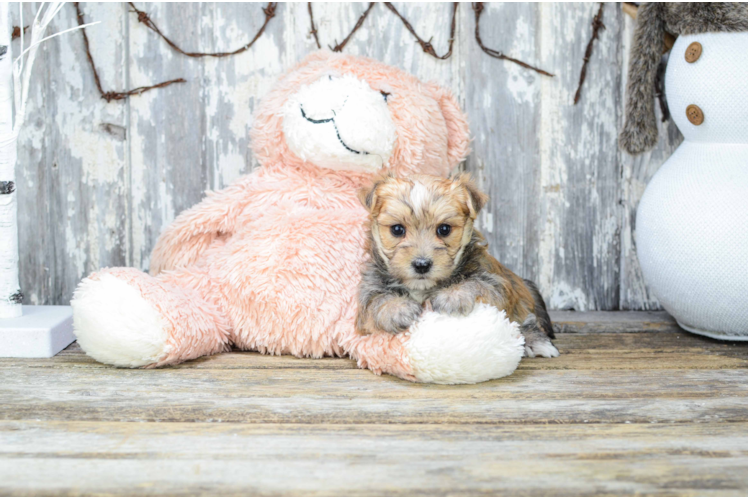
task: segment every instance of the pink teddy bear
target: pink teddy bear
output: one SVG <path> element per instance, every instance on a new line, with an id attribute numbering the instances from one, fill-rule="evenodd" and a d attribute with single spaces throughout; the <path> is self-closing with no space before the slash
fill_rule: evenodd
<path id="1" fill-rule="evenodd" d="M 515 369 L 523 353 L 523 341 L 516 324 L 508 321 L 503 312 L 480 304 L 468 317 L 446 317 L 429 311 L 407 333 L 362 336 L 355 331 L 356 298 L 365 252 L 367 214 L 356 195 L 378 170 L 389 169 L 402 176 L 417 172 L 444 176 L 468 155 L 469 135 L 466 117 L 449 91 L 371 59 L 320 51 L 310 55 L 284 76 L 259 106 L 251 134 L 252 148 L 262 167 L 225 189 L 209 193 L 203 201 L 183 213 L 162 233 L 152 253 L 150 275 L 133 268 L 105 268 L 80 282 L 73 299 L 75 333 L 83 350 L 99 362 L 126 367 L 160 367 L 236 348 L 271 354 L 289 354 L 300 357 L 352 356 L 360 367 L 414 381 L 445 383 L 471 383 L 507 375 Z"/>

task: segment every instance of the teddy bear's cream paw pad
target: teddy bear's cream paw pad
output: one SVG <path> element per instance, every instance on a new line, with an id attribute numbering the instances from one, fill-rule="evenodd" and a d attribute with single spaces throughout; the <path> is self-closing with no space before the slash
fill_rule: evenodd
<path id="1" fill-rule="evenodd" d="M 405 344 L 417 382 L 444 384 L 462 384 L 477 383 L 506 376 L 512 373 L 518 365 L 524 352 L 524 339 L 519 330 L 519 324 L 508 321 L 505 312 L 484 304 L 477 304 L 468 316 L 449 316 L 434 312 L 426 312 L 419 321 L 411 327 L 409 337 Z"/>
<path id="2" fill-rule="evenodd" d="M 151 364 L 157 361 L 164 355 L 167 336 L 163 318 L 152 305 L 143 298 L 138 290 L 126 282 L 111 275 L 105 274 L 95 279 L 84 279 L 79 285 L 71 302 L 73 309 L 74 332 L 81 347 L 88 355 L 100 362 L 122 367 L 139 367 Z"/>

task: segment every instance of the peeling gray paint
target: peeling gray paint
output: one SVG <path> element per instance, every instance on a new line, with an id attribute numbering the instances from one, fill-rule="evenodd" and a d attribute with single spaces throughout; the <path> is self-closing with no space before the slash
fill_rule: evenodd
<path id="1" fill-rule="evenodd" d="M 67 303 L 80 279 L 98 267 L 125 265 L 147 270 L 151 250 L 160 232 L 178 213 L 199 201 L 207 189 L 220 189 L 258 166 L 248 147 L 253 110 L 278 76 L 315 48 L 305 3 L 279 4 L 276 16 L 252 49 L 235 57 L 194 59 L 178 55 L 130 14 L 126 4 L 85 4 L 86 16 L 103 23 L 87 31 L 106 90 L 121 90 L 184 76 L 188 82 L 108 104 L 98 95 L 77 33 L 47 41 L 33 77 L 27 124 L 20 137 L 18 171 L 22 287 L 32 303 Z M 635 209 L 646 182 L 681 140 L 673 124 L 663 126 L 661 144 L 653 153 L 634 159 L 618 151 L 616 139 L 622 120 L 627 55 L 633 24 L 617 5 L 607 4 L 604 13 L 605 29 L 596 43 L 580 105 L 571 105 L 596 4 L 489 3 L 483 16 L 481 30 L 485 44 L 557 74 L 552 79 L 485 55 L 474 42 L 474 15 L 469 4 L 460 4 L 453 57 L 443 62 L 429 57 L 386 7 L 378 4 L 344 50 L 348 53 L 373 57 L 453 89 L 470 118 L 474 149 L 466 164 L 493 198 L 479 221 L 495 256 L 520 274 L 536 281 L 551 307 L 579 309 L 659 309 L 644 283 L 635 257 Z M 148 3 L 146 8 L 166 34 L 189 51 L 232 51 L 253 36 L 263 20 L 259 4 L 197 3 Z M 447 50 L 451 4 L 397 4 L 421 37 L 430 38 L 438 54 Z M 313 10 L 323 47 L 343 39 L 367 5 L 356 3 L 316 3 Z M 72 7 L 66 6 L 52 27 L 53 31 L 75 25 Z M 24 3 L 25 15 L 32 19 L 38 5 Z"/>

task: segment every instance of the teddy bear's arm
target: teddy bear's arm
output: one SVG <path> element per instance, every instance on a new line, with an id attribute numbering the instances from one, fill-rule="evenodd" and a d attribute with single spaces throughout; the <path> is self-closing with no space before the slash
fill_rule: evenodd
<path id="1" fill-rule="evenodd" d="M 207 193 L 206 198 L 196 205 L 182 212 L 160 235 L 153 250 L 151 258 L 150 273 L 156 275 L 163 271 L 193 264 L 200 256 L 220 236 L 227 236 L 233 233 L 239 216 L 253 199 L 252 193 L 260 186 L 255 175 L 249 175 L 223 190 Z"/>

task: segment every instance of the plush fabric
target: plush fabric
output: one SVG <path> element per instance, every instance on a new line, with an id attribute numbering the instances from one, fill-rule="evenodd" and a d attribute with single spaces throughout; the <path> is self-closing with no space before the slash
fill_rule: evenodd
<path id="1" fill-rule="evenodd" d="M 625 116 L 625 124 L 619 138 L 620 147 L 632 155 L 636 155 L 652 149 L 657 144 L 658 134 L 654 108 L 656 71 L 664 48 L 665 31 L 675 35 L 688 35 L 704 33 L 735 32 L 748 32 L 748 4 L 716 2 L 712 3 L 690 2 L 682 3 L 647 3 L 640 6 L 637 17 L 637 25 L 634 35 L 629 64 Z M 675 57 L 683 57 L 681 50 Z"/>
<path id="2" fill-rule="evenodd" d="M 503 377 L 512 373 L 520 363 L 525 340 L 518 329 L 513 328 L 505 312 L 485 304 L 478 304 L 466 318 L 442 315 L 432 311 L 426 312 L 423 316 L 410 330 L 410 334 L 406 341 L 406 347 L 417 381 L 446 384 L 460 384 L 481 382 L 485 380 Z M 467 323 L 475 334 L 464 336 L 455 333 L 462 330 Z M 497 327 L 511 334 L 497 336 Z"/>
<path id="3" fill-rule="evenodd" d="M 100 361 L 121 366 L 164 366 L 237 347 L 262 353 L 314 357 L 351 355 L 360 366 L 378 373 L 387 372 L 408 380 L 418 380 L 405 344 L 407 336 L 379 335 L 363 336 L 355 331 L 356 295 L 364 258 L 366 212 L 358 200 L 357 192 L 377 169 L 387 168 L 403 176 L 414 172 L 445 175 L 467 155 L 469 142 L 467 120 L 450 92 L 432 84 L 424 84 L 411 75 L 369 59 L 321 51 L 312 54 L 287 73 L 261 103 L 250 132 L 253 151 L 262 167 L 220 192 L 212 192 L 200 203 L 180 215 L 161 235 L 152 253 L 150 276 L 134 269 L 104 269 L 81 282 L 73 301 L 76 333 L 83 350 Z M 117 291 L 129 287 L 146 302 L 133 309 L 153 323 L 153 311 L 158 312 L 160 326 L 149 343 L 162 345 L 157 356 L 150 347 L 139 363 L 131 345 L 139 334 L 126 332 L 128 326 L 107 332 L 109 325 L 139 325 L 127 319 L 132 301 L 124 301 L 118 313 L 109 305 L 106 317 L 99 314 L 92 301 L 120 304 Z M 494 324 L 495 339 L 516 333 L 517 324 Z M 483 380 L 497 372 L 487 369 Z M 119 359 L 111 353 L 125 350 Z"/>
<path id="4" fill-rule="evenodd" d="M 748 33 L 704 33 L 680 36 L 673 47 L 673 54 L 666 73 L 669 106 L 674 120 L 685 139 L 651 179 L 639 203 L 636 220 L 636 248 L 643 275 L 652 292 L 663 306 L 686 330 L 721 339 L 748 341 L 748 187 Z M 699 42 L 703 48 L 702 56 L 694 63 L 687 62 L 683 56 L 692 42 Z M 699 105 L 705 120 L 698 126 L 687 120 L 686 109 L 691 104 Z"/>

